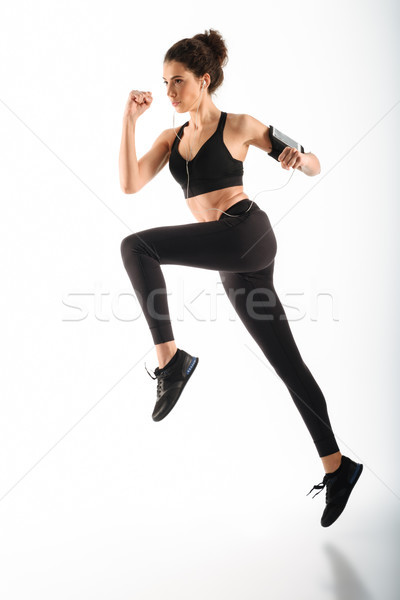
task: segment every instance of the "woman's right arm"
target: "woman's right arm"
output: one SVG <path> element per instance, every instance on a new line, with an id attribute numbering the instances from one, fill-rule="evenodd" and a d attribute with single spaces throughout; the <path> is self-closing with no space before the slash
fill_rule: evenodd
<path id="1" fill-rule="evenodd" d="M 169 130 L 164 130 L 158 137 L 153 144 L 150 150 L 138 161 L 137 158 L 135 144 L 135 133 L 137 118 L 150 107 L 152 101 L 151 92 L 142 92 L 135 90 L 130 93 L 124 112 L 121 143 L 119 158 L 119 169 L 120 185 L 123 192 L 128 194 L 132 194 L 137 192 L 145 185 L 163 168 L 168 161 L 170 150 L 169 141 Z"/>
<path id="2" fill-rule="evenodd" d="M 119 170 L 120 184 L 121 188 L 124 193 L 133 193 L 129 190 L 134 189 L 134 185 L 138 186 L 139 178 L 139 167 L 136 154 L 135 143 L 135 131 L 136 119 L 124 116 L 123 120 L 121 144 L 119 158 Z"/>

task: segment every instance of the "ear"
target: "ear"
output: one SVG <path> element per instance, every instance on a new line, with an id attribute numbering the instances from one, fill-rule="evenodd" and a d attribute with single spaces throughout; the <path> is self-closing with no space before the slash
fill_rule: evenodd
<path id="1" fill-rule="evenodd" d="M 201 86 L 202 84 L 202 89 L 204 89 L 208 88 L 211 82 L 211 79 L 209 74 L 207 73 L 202 77 Z M 205 81 L 205 84 L 202 83 Z"/>

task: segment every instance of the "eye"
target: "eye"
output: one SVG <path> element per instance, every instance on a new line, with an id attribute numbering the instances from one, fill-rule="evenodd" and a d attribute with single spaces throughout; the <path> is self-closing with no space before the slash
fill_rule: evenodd
<path id="1" fill-rule="evenodd" d="M 181 79 L 175 79 L 175 81 L 174 79 L 175 83 L 184 81 Z M 167 80 L 166 82 L 164 79 L 163 84 L 167 84 Z"/>

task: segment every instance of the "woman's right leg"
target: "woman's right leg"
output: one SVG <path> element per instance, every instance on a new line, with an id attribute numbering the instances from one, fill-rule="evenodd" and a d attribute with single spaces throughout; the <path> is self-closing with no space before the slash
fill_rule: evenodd
<path id="1" fill-rule="evenodd" d="M 216 221 L 153 228 L 129 235 L 121 241 L 122 259 L 148 324 L 155 346 L 174 341 L 168 305 L 166 284 L 161 268 L 162 264 L 172 264 L 221 271 L 250 271 L 260 269 L 272 259 L 276 251 L 276 241 L 266 213 L 254 202 L 247 214 L 242 212 L 250 206 L 250 201 L 243 200 L 229 209 L 230 214 L 241 211 L 240 216 L 220 218 Z"/>

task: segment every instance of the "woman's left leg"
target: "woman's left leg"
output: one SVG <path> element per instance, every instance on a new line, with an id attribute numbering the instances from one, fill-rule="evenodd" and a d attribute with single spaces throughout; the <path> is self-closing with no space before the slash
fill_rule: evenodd
<path id="1" fill-rule="evenodd" d="M 220 276 L 227 295 L 246 328 L 257 343 L 279 376 L 285 384 L 311 435 L 320 457 L 326 457 L 323 461 L 326 472 L 334 471 L 340 463 L 341 455 L 330 424 L 326 402 L 321 390 L 310 371 L 302 359 L 288 323 L 286 314 L 274 287 L 273 280 L 274 260 L 268 266 L 256 272 L 242 273 L 220 272 Z"/>

